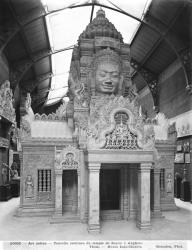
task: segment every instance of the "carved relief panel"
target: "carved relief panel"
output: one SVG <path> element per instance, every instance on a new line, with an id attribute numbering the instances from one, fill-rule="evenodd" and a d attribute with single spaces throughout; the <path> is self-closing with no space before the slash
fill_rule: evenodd
<path id="1" fill-rule="evenodd" d="M 158 159 L 156 164 L 156 168 L 162 169 L 161 170 L 161 174 L 160 178 L 161 182 L 161 196 L 164 197 L 169 196 L 173 196 L 174 192 L 174 156 L 166 155 L 161 155 Z"/>
<path id="2" fill-rule="evenodd" d="M 34 197 L 34 183 L 33 179 L 31 175 L 27 175 L 25 182 L 25 198 L 28 199 L 33 199 Z"/>
<path id="3" fill-rule="evenodd" d="M 28 147 L 30 148 L 25 148 L 25 152 L 23 155 L 23 167 L 24 165 L 23 174 L 24 181 L 23 188 L 23 192 L 24 202 L 25 204 L 32 203 L 36 203 L 37 205 L 40 203 L 53 203 L 53 175 L 52 171 L 54 164 L 54 151 L 47 151 L 46 154 L 43 151 L 46 149 L 41 148 L 41 154 L 36 153 L 38 152 L 33 152 L 35 148 Z M 36 148 L 35 151 L 39 151 L 39 148 Z"/>
<path id="4" fill-rule="evenodd" d="M 76 169 L 78 170 L 80 163 L 80 151 L 74 147 L 70 145 L 66 147 L 65 147 L 62 151 L 58 150 L 55 151 L 55 169 L 58 170 L 72 170 Z"/>

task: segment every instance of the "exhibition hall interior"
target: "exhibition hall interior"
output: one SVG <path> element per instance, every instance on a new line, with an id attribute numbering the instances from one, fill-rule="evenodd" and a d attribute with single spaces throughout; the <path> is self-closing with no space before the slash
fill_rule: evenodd
<path id="1" fill-rule="evenodd" d="M 188 0 L 137 0 L 131 1 L 111 0 L 1 0 L 0 5 L 0 241 L 20 240 L 192 240 L 192 98 L 192 31 L 190 27 L 192 22 L 192 2 Z"/>

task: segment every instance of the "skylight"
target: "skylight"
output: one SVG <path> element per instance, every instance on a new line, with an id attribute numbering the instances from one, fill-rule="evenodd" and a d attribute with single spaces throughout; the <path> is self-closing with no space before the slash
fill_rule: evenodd
<path id="1" fill-rule="evenodd" d="M 101 6 L 104 10 L 107 18 L 113 23 L 116 28 L 122 35 L 125 43 L 130 43 L 140 23 L 139 21 L 126 15 L 110 9 L 110 8 L 125 12 L 141 20 L 146 11 L 151 1 L 152 0 L 136 0 L 132 1 L 118 0 L 78 0 L 41 0 L 48 14 L 46 18 L 50 43 L 53 52 L 52 59 L 52 67 L 54 76 L 52 77 L 51 90 L 49 93 L 46 105 L 50 105 L 64 98 L 67 101 L 66 94 L 68 90 L 67 86 L 68 84 L 68 77 L 72 52 L 73 46 L 77 43 L 79 35 L 83 32 L 90 21 L 92 10 L 92 3 L 97 4 L 95 5 L 92 18 L 95 18 L 97 11 Z"/>

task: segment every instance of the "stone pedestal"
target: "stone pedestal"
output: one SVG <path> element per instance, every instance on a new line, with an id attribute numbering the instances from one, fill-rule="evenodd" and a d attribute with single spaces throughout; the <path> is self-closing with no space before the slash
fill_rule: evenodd
<path id="1" fill-rule="evenodd" d="M 137 222 L 137 227 L 140 229 L 151 229 L 150 216 L 150 172 L 152 164 L 148 163 L 141 163 L 138 169 L 138 203 Z"/>
<path id="2" fill-rule="evenodd" d="M 153 217 L 162 217 L 162 215 L 160 203 L 160 169 L 154 169 L 154 196 L 153 213 Z"/>
<path id="3" fill-rule="evenodd" d="M 99 233 L 100 231 L 100 201 L 99 199 L 100 195 L 99 190 L 99 186 L 100 164 L 94 163 L 89 163 L 88 167 L 89 171 L 89 203 L 88 201 L 89 206 L 88 225 L 88 232 L 93 233 Z"/>
<path id="4" fill-rule="evenodd" d="M 55 179 L 56 177 L 55 184 L 56 182 L 55 189 L 56 187 L 55 192 L 55 216 L 62 216 L 62 170 L 55 170 Z"/>

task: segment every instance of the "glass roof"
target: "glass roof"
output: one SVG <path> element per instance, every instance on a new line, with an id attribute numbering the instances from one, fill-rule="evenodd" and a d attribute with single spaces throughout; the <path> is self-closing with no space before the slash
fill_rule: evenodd
<path id="1" fill-rule="evenodd" d="M 142 19 L 151 1 L 151 0 L 100 0 L 41 0 L 47 13 L 46 20 L 51 47 L 53 52 L 52 57 L 52 67 L 54 76 L 52 77 L 51 90 L 49 93 L 46 105 L 50 105 L 62 99 L 67 100 L 66 94 L 68 89 L 68 77 L 73 46 L 77 43 L 79 35 L 83 32 L 90 21 L 93 3 L 95 4 L 92 18 L 95 18 L 97 10 L 102 7 L 109 21 L 113 23 L 116 28 L 122 35 L 125 43 L 130 43 L 140 24 L 138 19 Z M 125 15 L 117 11 L 122 11 L 123 11 L 129 14 Z M 116 11 L 112 10 L 113 9 L 118 10 Z M 132 15 L 135 19 L 131 17 Z"/>

